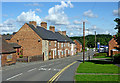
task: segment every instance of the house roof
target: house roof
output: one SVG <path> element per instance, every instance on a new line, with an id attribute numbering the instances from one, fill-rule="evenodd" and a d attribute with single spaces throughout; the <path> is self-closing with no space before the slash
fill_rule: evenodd
<path id="1" fill-rule="evenodd" d="M 81 46 L 82 44 L 79 40 L 76 40 Z"/>
<path id="2" fill-rule="evenodd" d="M 8 43 L 14 48 L 20 48 L 21 46 L 16 43 Z"/>
<path id="3" fill-rule="evenodd" d="M 57 39 L 57 41 L 62 42 L 69 42 L 69 41 L 65 39 L 66 38 L 62 36 L 59 32 L 55 32 L 55 35 Z"/>
<path id="4" fill-rule="evenodd" d="M 8 40 L 9 40 L 13 37 L 10 35 L 2 35 L 3 39 Z"/>
<path id="5" fill-rule="evenodd" d="M 72 39 L 71 39 L 66 35 L 67 36 L 62 35 L 65 39 L 71 43 L 74 43 L 75 44 Z"/>
<path id="6" fill-rule="evenodd" d="M 30 24 L 27 23 L 27 25 L 39 35 L 42 39 L 47 40 L 57 40 L 57 38 L 56 38 L 54 33 L 51 31 L 45 29 L 45 28 L 38 26 L 34 27 L 34 25 Z"/>
<path id="7" fill-rule="evenodd" d="M 36 26 L 36 28 L 34 25 L 30 24 L 27 23 L 28 26 L 39 35 L 42 39 L 47 40 L 55 40 L 61 42 L 68 42 L 73 43 L 73 42 L 68 36 L 64 36 L 62 35 L 58 32 L 54 32 L 47 30 L 44 28 L 40 26 Z"/>
<path id="8" fill-rule="evenodd" d="M 1 54 L 6 53 L 15 53 L 16 52 L 10 44 L 5 41 L 6 40 L 1 37 L 0 38 L 1 41 L 0 46 L 0 54 L 3 53 Z"/>

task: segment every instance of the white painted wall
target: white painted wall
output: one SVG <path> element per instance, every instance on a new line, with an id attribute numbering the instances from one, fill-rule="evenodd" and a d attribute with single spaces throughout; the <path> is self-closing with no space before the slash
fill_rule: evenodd
<path id="1" fill-rule="evenodd" d="M 46 40 L 42 40 L 42 55 L 44 52 L 44 60 L 48 60 L 48 42 L 50 41 Z"/>

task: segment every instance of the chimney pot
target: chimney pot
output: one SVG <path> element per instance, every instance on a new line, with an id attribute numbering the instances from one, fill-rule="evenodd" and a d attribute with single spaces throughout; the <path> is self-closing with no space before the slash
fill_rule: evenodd
<path id="1" fill-rule="evenodd" d="M 43 28 L 47 29 L 47 22 L 41 22 L 41 27 L 45 27 Z"/>
<path id="2" fill-rule="evenodd" d="M 37 26 L 37 22 L 35 21 L 29 21 L 29 24 L 31 24 L 35 26 L 36 27 Z"/>
<path id="3" fill-rule="evenodd" d="M 55 26 L 50 26 L 49 29 L 50 31 L 55 32 Z"/>
<path id="4" fill-rule="evenodd" d="M 61 34 L 62 34 L 62 31 L 57 31 Z"/>
<path id="5" fill-rule="evenodd" d="M 66 36 L 66 31 L 62 31 L 62 34 Z"/>

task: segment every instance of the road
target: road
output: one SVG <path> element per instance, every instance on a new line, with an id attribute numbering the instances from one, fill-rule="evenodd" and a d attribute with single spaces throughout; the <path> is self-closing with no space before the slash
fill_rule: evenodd
<path id="1" fill-rule="evenodd" d="M 81 52 L 79 56 L 72 56 L 64 58 L 52 60 L 41 62 L 37 62 L 25 63 L 21 65 L 17 65 L 3 68 L 2 75 L 2 81 L 29 81 L 27 82 L 34 81 L 42 81 L 46 82 L 51 81 L 69 81 L 73 82 L 74 80 L 74 76 L 76 69 L 81 62 L 82 58 L 82 54 Z M 90 51 L 90 55 L 93 55 L 94 52 Z M 88 57 L 84 58 L 87 59 L 87 58 Z M 87 57 L 87 52 L 86 55 Z"/>

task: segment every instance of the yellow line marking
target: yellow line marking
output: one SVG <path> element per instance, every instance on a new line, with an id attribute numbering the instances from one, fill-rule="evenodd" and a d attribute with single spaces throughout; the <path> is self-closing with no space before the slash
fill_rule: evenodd
<path id="1" fill-rule="evenodd" d="M 76 61 L 72 63 L 63 68 L 63 69 L 54 75 L 47 83 L 51 83 L 63 72 L 72 65 L 76 63 L 78 61 Z"/>

